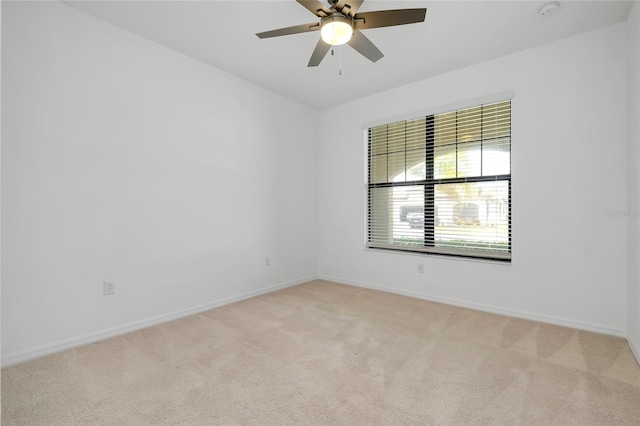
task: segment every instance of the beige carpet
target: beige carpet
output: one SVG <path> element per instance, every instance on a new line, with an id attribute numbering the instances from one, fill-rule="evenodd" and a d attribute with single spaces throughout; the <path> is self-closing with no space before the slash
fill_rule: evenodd
<path id="1" fill-rule="evenodd" d="M 640 425 L 640 370 L 624 339 L 448 306 L 400 296 L 320 281 L 315 281 L 189 317 L 2 370 L 2 425 L 41 425 L 247 424 L 254 425 L 313 424 L 339 425 L 460 424 L 512 424 Z"/>

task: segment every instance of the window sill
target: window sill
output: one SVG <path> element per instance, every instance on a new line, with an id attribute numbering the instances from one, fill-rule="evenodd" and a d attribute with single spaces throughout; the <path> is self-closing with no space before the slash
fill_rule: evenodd
<path id="1" fill-rule="evenodd" d="M 381 248 L 376 248 L 364 247 L 364 251 L 369 252 L 381 253 L 388 254 L 417 256 L 423 258 L 429 258 L 449 260 L 462 261 L 499 265 L 512 265 L 512 259 L 498 259 L 492 258 L 472 257 L 461 255 L 430 252 L 426 252 L 408 251 L 391 249 Z"/>

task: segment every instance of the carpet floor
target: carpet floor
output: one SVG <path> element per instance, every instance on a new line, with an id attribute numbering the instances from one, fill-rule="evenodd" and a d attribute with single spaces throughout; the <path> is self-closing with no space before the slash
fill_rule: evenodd
<path id="1" fill-rule="evenodd" d="M 405 424 L 486 425 L 640 425 L 640 369 L 624 339 L 456 307 L 318 280 L 7 368 L 2 370 L 2 425 L 132 425 L 171 424 L 202 425 L 400 425 Z"/>

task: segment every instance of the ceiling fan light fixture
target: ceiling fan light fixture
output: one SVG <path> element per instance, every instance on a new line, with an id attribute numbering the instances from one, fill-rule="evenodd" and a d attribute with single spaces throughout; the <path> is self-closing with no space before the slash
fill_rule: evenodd
<path id="1" fill-rule="evenodd" d="M 339 15 L 333 15 L 323 19 L 321 25 L 321 37 L 324 42 L 330 45 L 341 45 L 346 43 L 351 39 L 353 32 L 353 25 L 351 20 L 344 16 L 337 14 Z"/>

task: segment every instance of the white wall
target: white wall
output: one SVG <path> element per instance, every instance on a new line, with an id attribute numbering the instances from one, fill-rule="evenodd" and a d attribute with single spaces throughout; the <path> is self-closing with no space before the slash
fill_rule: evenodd
<path id="1" fill-rule="evenodd" d="M 67 347 L 278 286 L 304 281 L 316 275 L 317 170 L 315 111 L 56 2 L 3 2 L 2 97 L 2 360 L 7 364 Z M 104 279 L 115 279 L 116 296 L 102 296 Z M 265 255 L 271 256 L 272 265 L 265 268 Z"/>
<path id="2" fill-rule="evenodd" d="M 338 125 L 322 127 L 319 140 L 319 276 L 341 282 L 386 289 L 416 296 L 625 336 L 627 325 L 627 219 L 606 217 L 605 210 L 625 208 L 627 194 L 626 163 L 626 24 L 622 23 L 500 58 L 346 104 L 322 113 L 320 122 L 335 122 L 335 117 L 347 116 Z M 365 216 L 365 145 L 363 127 L 366 123 L 465 101 L 505 91 L 512 91 L 513 260 L 510 265 L 364 250 Z M 424 263 L 425 274 L 417 274 L 417 263 Z"/>
<path id="3" fill-rule="evenodd" d="M 1 191 L 2 183 L 1 185 L 2 167 L 1 155 L 2 149 L 2 122 L 1 118 L 2 114 L 1 105 L 0 101 L 0 270 L 2 270 L 2 260 L 1 251 L 2 247 L 1 240 L 2 242 L 1 235 L 1 216 L 2 206 L 1 197 Z M 2 48 L 2 14 L 3 4 L 0 0 L 0 100 L 2 97 L 2 54 L 1 56 Z M 1 328 L 1 291 L 2 285 L 1 276 L 1 271 L 0 273 L 0 330 Z M 0 335 L 0 354 L 2 349 L 2 340 Z"/>
<path id="4" fill-rule="evenodd" d="M 640 217 L 636 214 L 640 209 L 640 66 L 640 2 L 635 0 L 627 21 L 628 31 L 628 160 L 629 179 L 628 184 L 628 208 L 631 213 L 628 218 L 628 237 L 629 249 L 628 254 L 629 264 L 628 273 L 629 283 L 628 302 L 629 318 L 627 339 L 639 363 L 640 363 Z"/>

